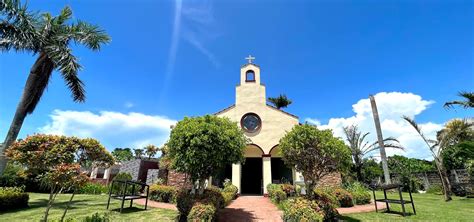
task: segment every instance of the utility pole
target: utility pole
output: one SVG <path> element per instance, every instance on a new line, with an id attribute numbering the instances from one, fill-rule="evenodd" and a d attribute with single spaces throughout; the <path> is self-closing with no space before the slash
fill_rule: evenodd
<path id="1" fill-rule="evenodd" d="M 387 162 L 387 158 L 384 145 L 382 131 L 381 129 L 379 117 L 377 107 L 375 100 L 375 98 L 371 95 L 369 95 L 370 100 L 372 109 L 375 126 L 378 140 L 379 148 L 381 157 L 383 172 L 384 170 L 384 175 L 385 183 L 387 184 L 391 184 L 390 174 L 389 171 Z"/>

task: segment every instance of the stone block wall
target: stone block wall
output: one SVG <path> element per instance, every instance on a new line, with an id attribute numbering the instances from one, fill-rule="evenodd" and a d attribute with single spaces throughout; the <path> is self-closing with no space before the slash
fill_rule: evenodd
<path id="1" fill-rule="evenodd" d="M 336 172 L 337 173 L 332 173 L 323 177 L 319 183 L 318 182 L 318 187 L 323 187 L 330 186 L 328 187 L 340 186 L 342 183 L 342 178 L 340 173 Z"/>
<path id="2" fill-rule="evenodd" d="M 147 173 L 146 184 L 151 185 L 157 182 L 159 178 L 159 171 L 161 170 L 157 169 L 149 169 Z"/>
<path id="3" fill-rule="evenodd" d="M 125 172 L 123 173 L 128 173 L 132 176 L 132 180 L 138 180 L 141 163 L 142 160 L 140 159 L 134 159 L 136 160 L 132 160 L 122 163 L 122 164 L 120 168 L 120 173 Z"/>
<path id="4" fill-rule="evenodd" d="M 186 174 L 177 172 L 173 170 L 169 170 L 168 173 L 167 185 L 176 187 L 181 188 L 185 188 L 183 187 L 189 188 L 191 187 L 191 183 Z"/>

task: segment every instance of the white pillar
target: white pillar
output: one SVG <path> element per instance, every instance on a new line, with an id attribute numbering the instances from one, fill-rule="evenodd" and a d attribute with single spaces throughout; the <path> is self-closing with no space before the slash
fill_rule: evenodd
<path id="1" fill-rule="evenodd" d="M 109 179 L 111 171 L 111 167 L 110 167 L 106 169 L 105 168 L 103 179 Z"/>
<path id="2" fill-rule="evenodd" d="M 267 185 L 272 183 L 271 166 L 271 157 L 265 156 L 266 157 L 262 157 L 263 165 L 263 192 L 264 194 L 268 194 L 267 189 Z"/>
<path id="3" fill-rule="evenodd" d="M 232 164 L 232 184 L 236 186 L 238 189 L 238 193 L 241 193 L 241 164 L 239 163 L 235 164 Z"/>
<path id="4" fill-rule="evenodd" d="M 98 167 L 93 167 L 90 178 L 95 179 L 96 179 L 98 171 Z"/>

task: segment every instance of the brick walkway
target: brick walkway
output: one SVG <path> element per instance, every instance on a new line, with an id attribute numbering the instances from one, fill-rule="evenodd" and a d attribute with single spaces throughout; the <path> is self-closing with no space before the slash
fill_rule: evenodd
<path id="1" fill-rule="evenodd" d="M 355 205 L 354 207 L 346 208 L 337 208 L 338 212 L 341 214 L 360 213 L 366 212 L 370 212 L 375 211 L 375 207 L 373 203 L 369 204 L 363 205 Z M 385 203 L 378 202 L 377 204 L 378 210 L 384 210 L 386 207 Z"/>
<path id="2" fill-rule="evenodd" d="M 148 205 L 146 206 L 150 207 L 166 209 L 176 210 L 177 212 L 177 208 L 175 204 L 159 202 L 148 200 Z M 137 199 L 139 200 L 134 200 L 134 203 L 141 205 L 145 205 L 145 200 L 143 199 Z"/>
<path id="3" fill-rule="evenodd" d="M 277 208 L 269 199 L 262 196 L 240 196 L 235 200 L 228 206 L 220 211 L 218 217 L 218 221 L 224 222 L 239 222 L 258 221 L 279 222 L 283 221 L 281 220 L 282 212 L 277 209 Z"/>

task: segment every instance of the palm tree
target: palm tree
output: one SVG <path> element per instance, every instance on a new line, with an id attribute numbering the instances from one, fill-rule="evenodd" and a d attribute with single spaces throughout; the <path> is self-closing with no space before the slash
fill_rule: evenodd
<path id="1" fill-rule="evenodd" d="M 437 139 L 440 143 L 439 146 L 445 148 L 459 143 L 465 141 L 474 141 L 474 131 L 472 128 L 474 124 L 465 119 L 454 119 L 446 123 L 443 129 L 437 132 Z"/>
<path id="2" fill-rule="evenodd" d="M 5 149 L 9 147 L 16 139 L 24 121 L 27 115 L 32 113 L 39 102 L 54 70 L 58 70 L 65 82 L 71 92 L 74 102 L 85 102 L 85 96 L 84 83 L 78 78 L 78 71 L 82 68 L 75 56 L 74 56 L 70 47 L 71 43 L 81 44 L 92 50 L 96 51 L 100 49 L 101 45 L 110 42 L 109 36 L 97 26 L 81 21 L 74 23 L 67 22 L 72 18 L 72 10 L 68 7 L 63 8 L 59 15 L 53 16 L 47 12 L 40 15 L 28 11 L 26 5 L 21 5 L 20 0 L 0 0 L 0 50 L 5 51 L 30 52 L 38 56 L 31 69 L 13 119 L 3 145 L 0 149 L 0 174 L 3 173 L 6 163 L 4 156 Z"/>
<path id="3" fill-rule="evenodd" d="M 449 140 L 447 134 L 443 133 L 438 133 L 437 140 L 432 139 L 428 139 L 423 133 L 420 126 L 412 119 L 406 116 L 402 116 L 417 132 L 428 147 L 433 157 L 442 183 L 444 196 L 446 201 L 451 201 L 451 187 L 446 168 L 444 166 L 442 155 L 441 155 L 444 148 L 445 148 L 445 144 L 448 144 L 446 140 Z"/>
<path id="4" fill-rule="evenodd" d="M 268 100 L 271 103 L 278 109 L 285 108 L 293 102 L 289 99 L 288 99 L 286 95 L 282 94 L 281 94 L 277 97 L 269 97 Z"/>
<path id="5" fill-rule="evenodd" d="M 145 148 L 144 147 L 145 153 L 148 157 L 148 159 L 152 159 L 150 158 L 156 155 L 156 154 L 159 150 L 160 149 L 156 146 L 151 144 L 149 146 L 148 144 Z"/>
<path id="6" fill-rule="evenodd" d="M 364 133 L 360 132 L 357 125 L 351 125 L 353 126 L 344 127 L 343 129 L 346 136 L 346 139 L 349 144 L 349 147 L 351 151 L 353 160 L 354 161 L 355 169 L 357 176 L 357 180 L 362 182 L 363 180 L 362 175 L 363 159 L 366 155 L 375 150 L 379 149 L 378 141 L 370 143 L 367 141 L 365 141 L 366 137 L 371 133 Z M 384 147 L 389 148 L 401 149 L 405 149 L 400 145 L 398 140 L 392 137 L 388 137 L 383 140 L 384 144 Z"/>
<path id="7" fill-rule="evenodd" d="M 444 105 L 445 108 L 452 108 L 454 104 L 455 105 L 458 105 L 466 109 L 470 108 L 474 108 L 474 92 L 469 92 L 463 91 L 458 93 L 458 96 L 463 98 L 466 100 L 461 100 L 463 101 L 458 100 L 447 102 Z"/>
<path id="8" fill-rule="evenodd" d="M 143 155 L 144 151 L 143 149 L 134 149 L 135 158 L 137 159 L 141 159 Z"/>

